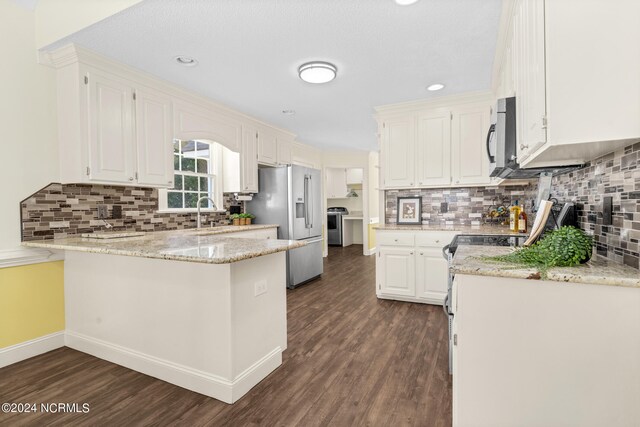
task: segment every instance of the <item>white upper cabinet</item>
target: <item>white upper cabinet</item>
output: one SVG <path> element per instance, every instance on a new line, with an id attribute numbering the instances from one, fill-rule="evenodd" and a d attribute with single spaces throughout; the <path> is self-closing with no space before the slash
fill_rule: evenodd
<path id="1" fill-rule="evenodd" d="M 161 187 L 165 186 L 172 187 L 174 170 L 173 157 L 165 154 L 173 151 L 173 137 L 171 99 L 167 96 L 161 95 L 145 88 L 138 88 L 135 93 L 136 136 L 138 184 L 148 186 Z"/>
<path id="2" fill-rule="evenodd" d="M 514 0 L 509 27 L 505 29 L 505 50 L 497 53 L 501 63 L 496 85 L 498 97 L 516 95 L 517 133 L 517 154 L 520 165 L 524 167 L 540 167 L 583 163 L 640 139 L 640 56 L 637 46 L 640 35 L 638 20 L 640 13 L 639 1 Z"/>
<path id="3" fill-rule="evenodd" d="M 265 130 L 258 130 L 257 151 L 258 149 L 257 162 L 268 165 L 276 165 L 277 163 L 278 148 L 277 143 L 277 138 L 275 133 Z"/>
<path id="4" fill-rule="evenodd" d="M 257 149 L 258 133 L 256 129 L 249 126 L 244 126 L 242 134 L 242 150 L 240 155 L 241 161 L 241 179 L 239 192 L 252 193 L 258 193 L 258 176 Z"/>
<path id="5" fill-rule="evenodd" d="M 488 93 L 464 97 L 460 96 L 417 104 L 413 102 L 407 106 L 382 107 L 378 117 L 381 133 L 381 149 L 380 160 L 383 178 L 383 188 L 433 188 L 492 184 L 489 174 L 489 165 L 486 150 L 486 137 L 490 122 L 490 106 L 494 98 Z"/>
<path id="6" fill-rule="evenodd" d="M 345 198 L 348 192 L 346 181 L 346 169 L 342 168 L 328 168 L 325 170 L 326 178 L 326 189 L 325 191 L 327 198 Z"/>
<path id="7" fill-rule="evenodd" d="M 97 71 L 86 72 L 85 81 L 87 88 L 87 104 L 86 116 L 88 123 L 88 162 L 86 174 L 90 180 L 116 183 L 121 182 L 133 182 L 135 178 L 134 136 L 133 95 L 134 91 L 132 87 L 116 78 Z"/>
<path id="8" fill-rule="evenodd" d="M 451 161 L 453 178 L 453 184 L 457 186 L 464 185 L 473 185 L 490 184 L 491 180 L 489 176 L 489 163 L 486 151 L 485 139 L 490 123 L 490 107 L 484 104 L 457 107 L 452 110 L 452 154 Z"/>
<path id="9" fill-rule="evenodd" d="M 287 139 L 283 137 L 279 137 L 277 141 L 277 164 L 282 165 L 292 165 L 292 141 Z"/>
<path id="10" fill-rule="evenodd" d="M 381 151 L 381 162 L 383 166 L 383 184 L 385 188 L 400 188 L 413 186 L 415 182 L 415 127 L 416 121 L 414 115 L 408 115 L 407 117 L 395 118 L 383 121 L 383 135 Z"/>
<path id="11" fill-rule="evenodd" d="M 349 168 L 347 169 L 346 170 L 346 184 L 349 185 L 356 185 L 363 184 L 363 180 L 364 170 L 361 168 Z"/>
<path id="12" fill-rule="evenodd" d="M 417 130 L 416 151 L 417 159 L 416 180 L 418 186 L 448 186 L 451 181 L 451 112 L 445 109 L 443 110 L 419 114 L 417 120 Z"/>

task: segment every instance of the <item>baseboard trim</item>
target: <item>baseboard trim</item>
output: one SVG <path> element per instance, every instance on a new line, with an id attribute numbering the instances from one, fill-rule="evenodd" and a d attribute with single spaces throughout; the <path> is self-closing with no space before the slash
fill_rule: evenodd
<path id="1" fill-rule="evenodd" d="M 64 346 L 65 345 L 64 330 L 14 345 L 0 349 L 0 368 L 37 356 Z"/>
<path id="2" fill-rule="evenodd" d="M 377 298 L 381 299 L 390 300 L 394 300 L 406 302 L 418 303 L 436 305 L 443 305 L 445 295 L 440 298 L 422 298 L 403 296 L 391 296 L 377 293 Z"/>
<path id="3" fill-rule="evenodd" d="M 173 384 L 208 396 L 230 404 L 236 402 L 254 386 L 282 363 L 282 350 L 277 347 L 240 374 L 232 381 L 225 378 L 152 356 L 127 348 L 74 332 L 66 331 L 64 342 L 66 346 Z"/>

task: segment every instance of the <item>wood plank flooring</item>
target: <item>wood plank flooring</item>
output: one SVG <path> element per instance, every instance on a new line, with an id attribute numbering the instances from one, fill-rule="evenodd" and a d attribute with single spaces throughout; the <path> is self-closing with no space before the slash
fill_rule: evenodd
<path id="1" fill-rule="evenodd" d="M 0 402 L 61 403 L 89 403 L 90 413 L 24 414 L 0 414 L 0 425 L 40 425 L 117 426 L 142 425 L 241 426 L 451 426 L 451 380 L 448 373 L 447 324 L 441 307 L 391 301 L 378 300 L 375 295 L 375 258 L 362 256 L 362 245 L 355 245 L 345 248 L 331 248 L 322 279 L 288 292 L 288 349 L 284 352 L 282 365 L 234 405 L 229 405 L 68 348 L 64 348 L 0 369 Z"/>

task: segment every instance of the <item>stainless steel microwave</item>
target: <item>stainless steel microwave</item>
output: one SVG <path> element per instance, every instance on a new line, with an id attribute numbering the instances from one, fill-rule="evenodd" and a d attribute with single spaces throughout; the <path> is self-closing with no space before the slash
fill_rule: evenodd
<path id="1" fill-rule="evenodd" d="M 516 154 L 516 97 L 499 99 L 492 115 L 492 123 L 488 132 L 486 143 L 487 152 L 490 164 L 490 177 L 508 178 L 514 171 L 519 169 Z"/>

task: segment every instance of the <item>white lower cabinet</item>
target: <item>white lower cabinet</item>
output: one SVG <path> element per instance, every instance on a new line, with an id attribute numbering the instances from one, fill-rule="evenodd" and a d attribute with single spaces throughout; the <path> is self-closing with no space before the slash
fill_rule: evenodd
<path id="1" fill-rule="evenodd" d="M 396 248 L 381 248 L 378 254 L 378 267 L 377 271 L 379 284 L 378 293 L 391 296 L 408 296 L 410 297 L 415 295 L 415 262 L 414 249 Z"/>
<path id="2" fill-rule="evenodd" d="M 448 265 L 442 254 L 442 248 L 452 240 L 456 233 L 452 232 L 432 231 L 393 231 L 377 230 L 377 240 L 379 247 L 376 262 L 376 290 L 378 298 L 437 304 L 442 304 L 447 293 L 448 275 Z"/>

